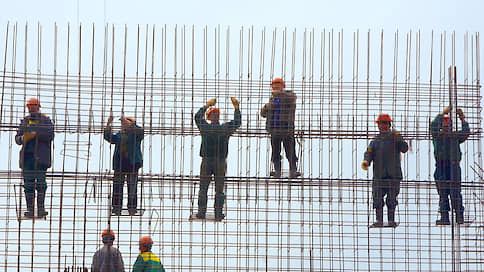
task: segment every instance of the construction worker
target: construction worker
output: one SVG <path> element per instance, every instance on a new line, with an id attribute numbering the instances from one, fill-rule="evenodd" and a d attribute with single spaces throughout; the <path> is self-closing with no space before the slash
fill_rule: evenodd
<path id="1" fill-rule="evenodd" d="M 113 156 L 113 168 L 114 172 L 113 183 L 112 206 L 112 213 L 119 216 L 121 213 L 123 198 L 123 189 L 125 180 L 127 179 L 128 195 L 128 211 L 130 215 L 135 215 L 137 211 L 137 190 L 138 170 L 143 166 L 143 159 L 141 151 L 141 142 L 144 137 L 144 130 L 136 124 L 135 119 L 128 117 L 121 117 L 121 131 L 113 135 L 111 125 L 113 120 L 113 116 L 109 116 L 106 127 L 104 131 L 104 139 L 110 143 L 115 145 L 115 150 Z"/>
<path id="2" fill-rule="evenodd" d="M 451 107 L 446 107 L 442 113 L 437 115 L 436 118 L 432 121 L 430 129 L 431 131 L 434 149 L 434 155 L 436 162 L 436 168 L 434 174 L 437 189 L 439 196 L 439 210 L 441 218 L 435 222 L 438 225 L 450 225 L 449 214 L 450 207 L 449 204 L 449 194 L 452 203 L 452 207 L 455 212 L 456 223 L 460 224 L 464 223 L 464 207 L 462 203 L 461 186 L 461 173 L 460 162 L 462 155 L 460 148 L 460 144 L 466 141 L 470 133 L 469 123 L 465 121 L 464 113 L 461 109 L 457 109 L 457 113 L 462 123 L 462 131 L 452 131 L 452 121 L 450 117 Z"/>
<path id="3" fill-rule="evenodd" d="M 391 129 L 392 123 L 391 117 L 387 114 L 380 114 L 377 119 L 376 123 L 380 131 L 378 135 L 373 138 L 364 154 L 364 159 L 361 165 L 362 169 L 366 171 L 373 161 L 373 176 L 372 187 L 373 207 L 376 211 L 376 221 L 371 227 L 383 227 L 383 215 L 384 197 L 386 194 L 386 199 L 388 222 L 388 226 L 392 227 L 396 227 L 395 216 L 395 209 L 398 204 L 397 199 L 400 189 L 400 181 L 402 180 L 401 159 L 401 153 L 406 153 L 408 150 L 408 145 L 404 140 L 400 133 Z"/>
<path id="4" fill-rule="evenodd" d="M 163 265 L 158 257 L 151 252 L 151 249 L 153 244 L 153 240 L 149 236 L 145 236 L 140 239 L 139 244 L 139 249 L 141 253 L 139 254 L 133 267 L 133 272 L 165 272 Z"/>
<path id="5" fill-rule="evenodd" d="M 107 229 L 102 232 L 102 241 L 104 245 L 103 247 L 96 251 L 93 257 L 93 261 L 91 267 L 91 272 L 124 272 L 124 263 L 120 252 L 117 248 L 113 247 L 113 243 L 115 239 L 114 231 Z"/>
<path id="6" fill-rule="evenodd" d="M 291 90 L 285 90 L 285 82 L 280 78 L 275 78 L 271 84 L 272 90 L 272 95 L 269 101 L 261 110 L 260 115 L 264 118 L 266 118 L 266 130 L 270 133 L 271 137 L 272 155 L 271 159 L 274 166 L 274 170 L 270 175 L 277 178 L 281 177 L 281 143 L 283 143 L 285 148 L 286 156 L 289 162 L 290 174 L 289 173 L 290 178 L 300 177 L 301 173 L 297 171 L 297 163 L 298 159 L 296 155 L 295 146 L 295 139 L 294 135 L 295 129 L 295 123 L 296 96 Z"/>
<path id="7" fill-rule="evenodd" d="M 212 174 L 214 175 L 216 196 L 215 194 L 215 220 L 221 220 L 224 218 L 223 209 L 225 199 L 224 188 L 224 184 L 226 169 L 226 160 L 228 153 L 228 148 L 229 138 L 241 124 L 241 114 L 239 108 L 239 102 L 233 97 L 230 98 L 234 107 L 234 120 L 221 124 L 219 122 L 220 110 L 217 108 L 209 108 L 216 104 L 216 99 L 209 100 L 206 105 L 199 109 L 194 118 L 197 126 L 199 128 L 202 138 L 200 153 L 202 160 L 200 172 L 200 185 L 198 203 L 198 212 L 195 216 L 200 219 L 205 219 L 207 206 L 207 193 Z M 206 117 L 210 122 L 209 124 L 204 117 L 206 111 Z"/>
<path id="8" fill-rule="evenodd" d="M 24 180 L 24 190 L 27 206 L 27 210 L 24 214 L 25 217 L 34 218 L 34 210 L 35 190 L 37 190 L 37 217 L 42 218 L 49 214 L 45 209 L 44 201 L 45 199 L 47 186 L 46 179 L 46 170 L 51 167 L 51 148 L 54 137 L 54 128 L 50 119 L 47 115 L 40 113 L 40 104 L 39 100 L 35 98 L 30 98 L 26 105 L 30 114 L 22 119 L 16 134 L 15 140 L 18 145 L 22 145 L 19 162 Z"/>

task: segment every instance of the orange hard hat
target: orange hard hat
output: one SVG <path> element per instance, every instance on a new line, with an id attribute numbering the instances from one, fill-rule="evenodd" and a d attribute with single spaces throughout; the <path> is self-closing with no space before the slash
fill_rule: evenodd
<path id="1" fill-rule="evenodd" d="M 125 117 L 124 119 L 129 121 L 133 123 L 135 123 L 135 119 L 131 117 Z"/>
<path id="2" fill-rule="evenodd" d="M 220 110 L 217 108 L 211 108 L 207 111 L 206 116 L 207 120 L 208 119 L 210 114 L 214 113 L 218 113 L 216 114 L 220 115 Z"/>
<path id="3" fill-rule="evenodd" d="M 271 84 L 271 87 L 274 83 L 275 84 L 279 83 L 283 85 L 283 88 L 285 88 L 285 83 L 283 79 L 281 78 L 277 78 L 273 79 L 273 80 Z"/>
<path id="4" fill-rule="evenodd" d="M 149 246 L 153 245 L 153 241 L 150 236 L 145 236 L 141 238 L 140 237 L 139 245 L 142 246 Z"/>
<path id="5" fill-rule="evenodd" d="M 114 241 L 115 239 L 115 235 L 113 231 L 109 229 L 107 229 L 103 231 L 102 236 L 103 242 L 104 240 L 109 241 Z"/>
<path id="6" fill-rule="evenodd" d="M 392 122 L 392 121 L 391 117 L 387 114 L 383 113 L 384 114 L 380 114 L 377 119 L 376 121 L 377 125 L 379 122 Z"/>
<path id="7" fill-rule="evenodd" d="M 27 107 L 32 106 L 36 106 L 41 107 L 39 100 L 36 98 L 31 98 L 31 100 L 30 98 L 26 104 Z"/>
<path id="8" fill-rule="evenodd" d="M 145 236 L 140 239 L 139 244 L 140 250 L 143 252 L 150 250 L 151 250 L 153 244 L 153 240 L 149 236 Z"/>

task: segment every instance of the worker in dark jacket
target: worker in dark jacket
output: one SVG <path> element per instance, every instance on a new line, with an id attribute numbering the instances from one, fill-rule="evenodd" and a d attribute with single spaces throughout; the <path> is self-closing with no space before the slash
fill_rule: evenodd
<path id="1" fill-rule="evenodd" d="M 260 115 L 264 118 L 266 118 L 266 128 L 271 136 L 272 153 L 271 160 L 274 166 L 274 170 L 270 175 L 278 178 L 281 177 L 281 143 L 283 143 L 285 148 L 286 156 L 289 162 L 290 173 L 289 177 L 294 178 L 299 176 L 302 174 L 297 171 L 297 163 L 298 159 L 296 155 L 295 146 L 295 139 L 294 135 L 295 129 L 295 123 L 296 95 L 291 91 L 285 89 L 285 82 L 280 78 L 275 78 L 271 84 L 272 90 L 272 95 L 269 102 L 261 110 Z"/>
<path id="2" fill-rule="evenodd" d="M 45 217 L 48 213 L 45 209 L 44 202 L 47 188 L 46 177 L 46 170 L 51 167 L 51 148 L 54 135 L 54 130 L 53 125 L 50 119 L 47 115 L 40 113 L 40 104 L 39 100 L 35 98 L 31 98 L 26 105 L 30 114 L 22 120 L 15 137 L 15 140 L 18 145 L 22 145 L 19 162 L 24 180 L 24 190 L 27 206 L 27 210 L 24 215 L 30 218 L 34 217 L 34 208 L 35 190 L 37 190 L 37 217 Z"/>
<path id="3" fill-rule="evenodd" d="M 149 236 L 145 236 L 140 239 L 139 244 L 139 248 L 141 252 L 137 258 L 135 263 L 133 267 L 133 272 L 165 272 L 163 265 L 158 257 L 151 252 L 151 249 L 153 244 L 153 240 Z"/>
<path id="4" fill-rule="evenodd" d="M 200 153 L 202 160 L 200 172 L 200 186 L 198 202 L 198 212 L 196 217 L 200 219 L 204 219 L 206 214 L 207 204 L 207 193 L 212 174 L 214 175 L 216 196 L 215 194 L 215 219 L 220 220 L 224 218 L 223 207 L 225 199 L 224 188 L 224 184 L 226 169 L 226 160 L 228 153 L 228 148 L 229 138 L 241 124 L 241 114 L 239 108 L 239 103 L 236 98 L 230 97 L 234 108 L 234 120 L 221 124 L 219 122 L 220 110 L 216 108 L 209 108 L 215 105 L 216 99 L 209 100 L 204 107 L 200 108 L 195 115 L 195 122 L 200 131 L 202 138 Z M 204 115 L 207 110 L 206 117 L 210 122 L 205 121 Z"/>
<path id="5" fill-rule="evenodd" d="M 115 239 L 114 231 L 107 229 L 102 232 L 102 239 L 104 246 L 95 253 L 93 257 L 93 261 L 91 267 L 91 272 L 124 272 L 124 263 L 120 252 L 117 248 L 113 247 L 113 243 Z"/>
<path id="6" fill-rule="evenodd" d="M 127 179 L 128 195 L 128 211 L 130 215 L 136 214 L 137 208 L 137 190 L 138 170 L 143 166 L 143 159 L 141 151 L 141 142 L 144 137 L 144 129 L 137 125 L 134 119 L 130 117 L 120 117 L 122 127 L 119 133 L 113 134 L 111 125 L 113 120 L 113 115 L 108 118 L 107 126 L 104 131 L 104 139 L 110 143 L 115 145 L 115 149 L 113 157 L 113 168 L 114 172 L 113 183 L 112 208 L 112 213 L 119 216 L 121 213 L 123 198 L 123 190 L 125 179 Z"/>
<path id="7" fill-rule="evenodd" d="M 404 140 L 400 133 L 391 129 L 392 122 L 391 117 L 387 114 L 380 114 L 376 122 L 380 132 L 370 143 L 364 155 L 364 159 L 362 163 L 362 169 L 367 170 L 373 161 L 373 177 L 372 186 L 373 208 L 376 209 L 376 222 L 371 226 L 376 227 L 383 227 L 383 215 L 384 197 L 386 194 L 386 203 L 388 211 L 388 225 L 394 227 L 397 225 L 395 221 L 395 209 L 398 204 L 397 199 L 400 189 L 400 181 L 402 180 L 401 159 L 400 153 L 406 153 L 408 150 L 408 145 Z"/>
<path id="8" fill-rule="evenodd" d="M 436 167 L 434 175 L 439 196 L 439 211 L 441 215 L 440 219 L 436 221 L 437 225 L 450 225 L 449 212 L 450 208 L 449 203 L 449 194 L 452 203 L 452 207 L 455 212 L 456 218 L 456 222 L 460 224 L 464 223 L 464 207 L 462 203 L 461 186 L 461 173 L 460 162 L 462 155 L 460 148 L 460 144 L 466 141 L 470 133 L 469 123 L 465 121 L 465 116 L 461 109 L 457 109 L 457 113 L 462 123 L 462 131 L 452 131 L 452 121 L 449 115 L 451 109 L 447 106 L 443 112 L 434 119 L 431 124 L 431 131 L 434 149 L 434 155 L 436 162 Z"/>

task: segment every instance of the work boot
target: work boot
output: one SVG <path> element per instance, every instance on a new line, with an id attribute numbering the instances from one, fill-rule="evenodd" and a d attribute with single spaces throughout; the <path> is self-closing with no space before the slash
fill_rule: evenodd
<path id="1" fill-rule="evenodd" d="M 393 209 L 388 209 L 388 215 L 387 213 L 388 221 L 388 226 L 392 227 L 396 227 L 397 225 L 397 223 L 395 221 L 395 210 Z"/>
<path id="2" fill-rule="evenodd" d="M 220 220 L 224 219 L 225 215 L 223 213 L 223 208 L 225 200 L 225 194 L 223 193 L 219 193 L 215 195 L 215 220 Z"/>
<path id="3" fill-rule="evenodd" d="M 37 200 L 37 217 L 42 218 L 48 215 L 48 213 L 45 209 L 44 203 L 45 199 L 45 191 L 38 191 Z"/>
<path id="4" fill-rule="evenodd" d="M 456 214 L 456 219 L 455 219 L 457 224 L 463 224 L 464 222 L 464 218 L 463 211 L 456 211 L 455 216 Z"/>
<path id="5" fill-rule="evenodd" d="M 24 212 L 24 216 L 29 218 L 33 218 L 34 216 L 34 194 L 28 193 L 25 194 L 26 200 L 27 210 L 28 211 Z"/>
<path id="6" fill-rule="evenodd" d="M 449 214 L 447 211 L 445 212 L 440 212 L 441 216 L 442 217 L 438 220 L 436 220 L 436 225 L 450 225 Z"/>
<path id="7" fill-rule="evenodd" d="M 113 208 L 112 210 L 112 214 L 117 215 L 115 216 L 120 216 L 121 214 L 121 209 L 119 208 Z"/>
<path id="8" fill-rule="evenodd" d="M 383 208 L 377 208 L 376 211 L 376 222 L 375 222 L 370 226 L 375 227 L 383 227 Z"/>
<path id="9" fill-rule="evenodd" d="M 128 212 L 130 216 L 132 216 L 136 215 L 137 211 L 137 209 L 128 209 Z"/>
<path id="10" fill-rule="evenodd" d="M 273 162 L 274 166 L 274 171 L 272 171 L 270 172 L 270 176 L 272 176 L 276 178 L 280 178 L 281 176 L 281 161 L 279 160 L 280 161 L 275 161 Z"/>
<path id="11" fill-rule="evenodd" d="M 295 170 L 290 170 L 290 174 L 289 177 L 292 178 L 296 178 L 302 175 L 301 174 L 301 173 Z"/>

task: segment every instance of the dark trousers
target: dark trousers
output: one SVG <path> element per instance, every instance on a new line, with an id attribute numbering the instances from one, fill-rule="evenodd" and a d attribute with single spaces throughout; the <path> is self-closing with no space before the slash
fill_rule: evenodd
<path id="1" fill-rule="evenodd" d="M 23 165 L 22 174 L 24 178 L 24 186 L 23 184 L 27 205 L 27 209 L 33 212 L 33 204 L 35 197 L 35 190 L 37 190 L 37 201 L 38 209 L 44 210 L 44 205 L 45 195 L 47 187 L 46 178 L 46 173 L 47 167 L 44 166 L 37 163 L 33 155 L 31 156 L 25 155 Z"/>
<path id="2" fill-rule="evenodd" d="M 375 209 L 381 209 L 386 203 L 388 210 L 394 210 L 398 204 L 397 197 L 399 193 L 400 189 L 400 179 L 384 178 L 382 179 L 374 179 L 372 183 L 372 187 L 373 207 Z M 386 201 L 383 200 L 386 194 Z"/>
<path id="3" fill-rule="evenodd" d="M 215 182 L 215 189 L 216 193 L 215 198 L 215 213 L 221 214 L 222 212 L 225 199 L 224 188 L 224 183 L 226 171 L 226 162 L 225 158 L 221 159 L 217 158 L 207 158 L 205 156 L 202 160 L 200 172 L 200 185 L 198 203 L 198 209 L 200 214 L 205 214 L 207 207 L 207 194 L 211 179 L 213 174 Z"/>
<path id="4" fill-rule="evenodd" d="M 113 185 L 112 206 L 113 210 L 120 211 L 122 207 L 123 201 L 123 192 L 125 180 L 127 180 L 128 194 L 128 204 L 127 206 L 129 210 L 137 210 L 137 190 L 138 170 L 131 166 L 125 165 L 121 170 L 115 170 L 113 180 Z"/>
<path id="5" fill-rule="evenodd" d="M 458 161 L 453 162 L 449 161 L 436 161 L 436 169 L 434 173 L 434 177 L 436 182 L 436 185 L 439 196 L 439 212 L 446 212 L 450 211 L 449 199 L 449 195 L 454 209 L 454 210 L 459 212 L 464 211 L 464 207 L 462 203 L 461 186 L 461 169 Z"/>
<path id="6" fill-rule="evenodd" d="M 286 155 L 289 162 L 290 170 L 296 171 L 296 164 L 298 159 L 296 155 L 295 146 L 295 139 L 293 133 L 287 134 L 271 134 L 272 155 L 271 159 L 274 165 L 276 171 L 280 171 L 281 167 L 281 143 L 283 143 Z"/>

